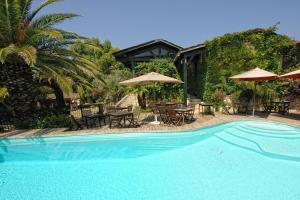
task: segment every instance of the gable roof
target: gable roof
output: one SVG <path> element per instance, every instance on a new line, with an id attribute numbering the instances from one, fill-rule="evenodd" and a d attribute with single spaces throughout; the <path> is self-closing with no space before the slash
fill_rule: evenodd
<path id="1" fill-rule="evenodd" d="M 183 49 L 178 52 L 174 59 L 174 62 L 176 62 L 183 54 L 188 53 L 202 49 L 206 47 L 205 44 L 199 44 L 186 48 Z"/>
<path id="2" fill-rule="evenodd" d="M 161 43 L 166 45 L 172 48 L 177 50 L 178 51 L 182 49 L 184 49 L 183 48 L 175 44 L 163 39 L 157 39 L 153 40 L 137 45 L 127 48 L 114 52 L 113 55 L 117 57 L 118 56 L 131 52 L 144 48 L 150 46 L 155 45 Z"/>

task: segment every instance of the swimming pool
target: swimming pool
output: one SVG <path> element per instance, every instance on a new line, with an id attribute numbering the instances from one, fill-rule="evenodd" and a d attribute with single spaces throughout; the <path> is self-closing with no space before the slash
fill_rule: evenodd
<path id="1" fill-rule="evenodd" d="M 239 199 L 278 199 L 300 200 L 300 128 L 277 123 L 262 121 L 235 121 L 197 130 L 178 132 L 93 135 L 41 138 L 10 139 L 0 140 L 0 200 L 29 200 L 54 199 L 65 200 L 120 199 L 124 200 L 147 199 L 169 200 L 186 199 L 192 200 L 197 199 L 213 200 L 218 199 L 228 200 Z"/>

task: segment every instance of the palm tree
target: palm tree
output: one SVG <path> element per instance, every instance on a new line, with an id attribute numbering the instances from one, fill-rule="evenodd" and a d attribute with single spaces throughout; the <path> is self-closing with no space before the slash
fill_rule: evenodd
<path id="1" fill-rule="evenodd" d="M 75 82 L 79 85 L 90 85 L 90 79 L 96 78 L 98 72 L 97 67 L 91 62 L 75 52 L 68 49 L 67 47 L 72 44 L 81 37 L 74 33 L 55 28 L 55 25 L 77 16 L 76 14 L 66 13 L 57 13 L 38 16 L 38 13 L 47 6 L 60 0 L 47 0 L 34 10 L 31 10 L 32 0 L 0 0 L 0 85 L 7 88 L 15 122 L 16 128 L 23 128 L 28 126 L 36 103 L 35 98 L 38 84 L 41 82 L 58 85 L 62 90 L 69 91 L 72 89 Z"/>

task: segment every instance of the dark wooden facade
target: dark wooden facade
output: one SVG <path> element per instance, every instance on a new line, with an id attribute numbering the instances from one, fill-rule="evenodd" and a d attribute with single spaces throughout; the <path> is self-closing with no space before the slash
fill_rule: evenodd
<path id="1" fill-rule="evenodd" d="M 148 62 L 153 59 L 156 58 L 174 58 L 178 52 L 183 48 L 170 42 L 165 40 L 159 39 L 156 40 L 154 40 L 141 44 L 128 48 L 115 52 L 114 55 L 118 61 L 122 62 L 125 66 L 131 69 L 134 76 L 135 70 L 135 66 L 142 62 Z"/>
<path id="2" fill-rule="evenodd" d="M 191 98 L 195 98 L 202 99 L 203 97 L 204 86 L 201 80 L 203 80 L 204 76 L 206 75 L 207 65 L 206 59 L 207 57 L 207 53 L 206 48 L 204 44 L 199 44 L 179 51 L 174 60 L 174 62 L 180 74 L 182 79 L 184 82 L 184 99 L 185 103 L 187 103 L 188 93 L 190 97 Z"/>

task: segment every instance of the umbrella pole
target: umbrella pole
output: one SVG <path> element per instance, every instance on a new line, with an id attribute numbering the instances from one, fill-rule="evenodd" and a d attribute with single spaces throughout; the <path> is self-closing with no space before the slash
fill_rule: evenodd
<path id="1" fill-rule="evenodd" d="M 254 91 L 253 104 L 253 109 L 252 114 L 254 117 L 255 113 L 255 109 L 256 95 L 256 81 L 254 81 Z"/>
<path id="2" fill-rule="evenodd" d="M 161 123 L 158 121 L 158 117 L 156 113 L 154 113 L 154 121 L 150 122 L 150 123 L 155 125 L 159 125 Z M 151 103 L 155 104 L 157 95 L 156 94 L 154 87 L 153 90 L 153 102 Z M 157 83 L 155 83 L 154 86 L 157 86 Z"/>

